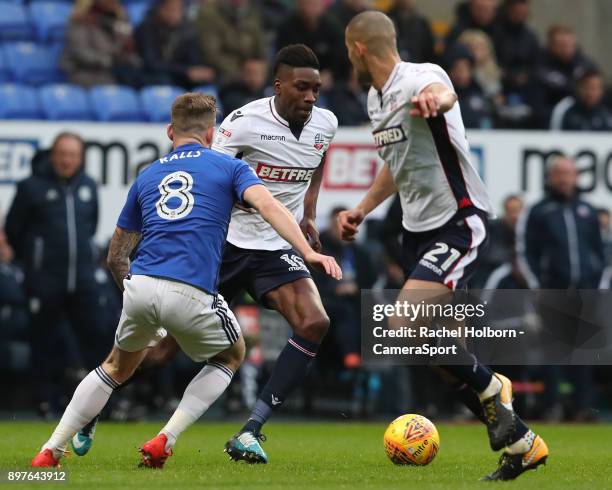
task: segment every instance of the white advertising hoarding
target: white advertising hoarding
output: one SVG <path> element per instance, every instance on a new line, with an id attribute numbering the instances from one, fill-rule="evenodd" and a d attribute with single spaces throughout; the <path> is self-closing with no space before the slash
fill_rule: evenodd
<path id="1" fill-rule="evenodd" d="M 165 126 L 155 124 L 24 122 L 0 121 L 0 216 L 6 213 L 13 197 L 16 182 L 30 175 L 30 159 L 38 149 L 47 148 L 58 133 L 65 130 L 78 132 L 86 142 L 86 170 L 99 184 L 100 206 L 100 221 L 97 238 L 102 242 L 110 237 L 130 184 L 140 169 L 169 151 L 171 145 L 165 136 Z M 528 202 L 538 199 L 542 194 L 544 183 L 544 163 L 554 153 L 565 153 L 575 158 L 580 170 L 580 185 L 586 199 L 596 206 L 612 208 L 612 134 L 505 131 L 472 131 L 468 133 L 473 156 L 473 163 L 485 181 L 495 208 L 499 210 L 502 199 L 510 193 L 523 194 Z M 325 224 L 330 210 L 337 205 L 351 206 L 357 203 L 369 187 L 381 163 L 378 157 L 368 128 L 341 128 L 329 150 L 319 202 L 318 213 L 321 224 Z M 377 216 L 385 214 L 382 208 Z"/>

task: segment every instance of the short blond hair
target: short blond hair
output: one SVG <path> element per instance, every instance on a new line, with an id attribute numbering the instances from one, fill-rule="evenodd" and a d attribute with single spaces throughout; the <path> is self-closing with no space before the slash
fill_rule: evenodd
<path id="1" fill-rule="evenodd" d="M 193 92 L 180 95 L 176 98 L 172 106 L 171 117 L 171 122 L 174 132 L 180 134 L 200 133 L 215 125 L 216 114 L 216 101 L 214 96 Z"/>

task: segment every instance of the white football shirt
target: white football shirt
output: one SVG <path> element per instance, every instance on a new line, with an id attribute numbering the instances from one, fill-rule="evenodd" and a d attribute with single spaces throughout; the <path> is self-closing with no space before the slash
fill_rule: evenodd
<path id="1" fill-rule="evenodd" d="M 387 81 L 379 92 L 373 86 L 368 93 L 368 110 L 375 142 L 380 156 L 389 166 L 401 199 L 404 229 L 415 232 L 428 231 L 442 226 L 461 208 L 473 206 L 490 213 L 492 209 L 484 184 L 471 164 L 469 148 L 458 102 L 450 111 L 435 118 L 426 119 L 409 115 L 411 98 L 433 83 L 441 83 L 453 90 L 452 82 L 442 68 L 437 65 L 427 63 L 419 64 L 400 62 L 394 68 Z"/>
<path id="2" fill-rule="evenodd" d="M 282 202 L 293 214 L 298 222 L 303 218 L 304 198 L 314 172 L 319 166 L 326 151 L 337 130 L 337 119 L 333 113 L 314 106 L 311 116 L 304 126 L 298 139 L 290 130 L 288 122 L 279 115 L 274 104 L 274 97 L 256 100 L 231 113 L 223 122 L 218 129 L 212 145 L 212 149 L 241 159 L 250 165 L 275 198 Z M 239 248 L 263 250 L 276 250 L 292 248 L 258 213 L 250 214 L 234 207 L 226 240 Z"/>

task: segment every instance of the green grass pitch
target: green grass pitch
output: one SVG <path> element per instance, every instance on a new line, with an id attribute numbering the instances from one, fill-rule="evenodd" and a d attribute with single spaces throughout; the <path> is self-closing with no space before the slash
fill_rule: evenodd
<path id="1" fill-rule="evenodd" d="M 384 424 L 340 423 L 271 423 L 266 428 L 268 439 L 264 446 L 270 458 L 270 464 L 254 466 L 231 462 L 222 451 L 225 441 L 237 428 L 239 424 L 202 422 L 192 427 L 181 437 L 164 470 L 153 470 L 136 467 L 139 460 L 138 446 L 156 434 L 163 423 L 122 424 L 100 423 L 92 451 L 85 457 L 70 456 L 64 460 L 62 469 L 68 471 L 68 483 L 55 483 L 54 488 L 75 487 L 93 489 L 99 488 L 232 489 L 302 489 L 315 490 L 320 488 L 371 489 L 463 489 L 497 487 L 537 490 L 568 488 L 575 489 L 612 488 L 612 425 L 542 425 L 534 428 L 545 438 L 551 450 L 548 465 L 525 474 L 513 483 L 506 484 L 478 482 L 479 477 L 495 468 L 498 456 L 489 450 L 484 428 L 477 425 L 458 425 L 438 424 L 442 447 L 436 459 L 427 467 L 396 467 L 387 460 L 382 445 Z M 36 451 L 50 434 L 54 425 L 47 423 L 2 422 L 0 426 L 0 468 L 4 470 L 25 470 Z M 16 488 L 42 488 L 50 484 L 37 483 L 28 485 L 12 484 Z"/>

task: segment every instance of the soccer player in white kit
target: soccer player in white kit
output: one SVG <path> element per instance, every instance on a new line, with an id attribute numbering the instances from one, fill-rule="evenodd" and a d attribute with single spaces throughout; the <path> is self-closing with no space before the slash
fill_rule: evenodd
<path id="1" fill-rule="evenodd" d="M 361 82 L 371 85 L 368 97 L 368 111 L 378 152 L 385 163 L 365 197 L 354 209 L 340 213 L 339 218 L 345 240 L 354 240 L 359 226 L 367 215 L 387 198 L 396 192 L 400 195 L 403 214 L 404 268 L 407 279 L 402 291 L 402 298 L 418 297 L 425 290 L 441 292 L 464 288 L 473 274 L 481 252 L 487 241 L 487 216 L 492 209 L 483 184 L 470 162 L 469 149 L 456 95 L 449 77 L 439 66 L 427 63 L 419 64 L 403 62 L 398 55 L 394 23 L 382 12 L 368 11 L 354 17 L 346 28 L 346 44 L 351 62 Z M 541 437 L 534 434 L 515 413 L 512 406 L 512 385 L 508 378 L 493 372 L 458 344 L 462 365 L 440 365 L 435 368 L 457 388 L 461 399 L 487 427 L 491 448 L 496 451 L 505 448 L 497 469 L 483 479 L 490 480 L 511 480 L 547 461 L 548 449 Z"/>

